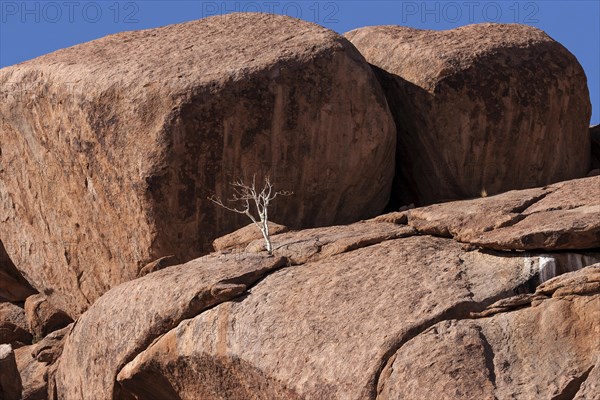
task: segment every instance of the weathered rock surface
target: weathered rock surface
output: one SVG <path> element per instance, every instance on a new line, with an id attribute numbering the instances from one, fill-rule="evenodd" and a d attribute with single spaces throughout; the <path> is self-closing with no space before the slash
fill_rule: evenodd
<path id="1" fill-rule="evenodd" d="M 6 252 L 4 245 L 0 240 L 0 302 L 3 299 L 13 302 L 22 302 L 29 296 L 37 292 L 33 289 L 30 285 L 23 277 L 16 268 Z"/>
<path id="2" fill-rule="evenodd" d="M 38 294 L 28 297 L 25 303 L 24 309 L 27 320 L 29 331 L 36 339 L 42 338 L 54 331 L 65 327 L 73 321 L 68 315 L 52 306 L 43 295 Z"/>
<path id="3" fill-rule="evenodd" d="M 252 13 L 220 16 L 149 30 L 120 33 L 62 50 L 0 70 L 1 170 L 0 237 L 17 239 L 24 248 L 9 255 L 34 286 L 58 308 L 75 317 L 113 286 L 135 278 L 146 263 L 172 254 L 185 261 L 207 253 L 214 238 L 245 225 L 245 218 L 218 207 L 207 199 L 210 194 L 228 198 L 227 187 L 235 178 L 248 179 L 269 174 L 279 189 L 294 190 L 294 195 L 276 204 L 271 216 L 287 226 L 305 227 L 347 223 L 377 215 L 388 202 L 394 171 L 395 125 L 379 82 L 361 54 L 344 37 L 317 25 L 282 16 Z"/>
<path id="4" fill-rule="evenodd" d="M 235 231 L 228 249 L 183 265 L 172 266 L 111 289 L 80 317 L 67 342 L 56 376 L 56 395 L 62 399 L 78 399 L 85 393 L 98 398 L 127 398 L 132 394 L 147 399 L 345 398 L 373 398 L 389 358 L 406 343 L 441 320 L 493 317 L 540 300 L 530 291 L 553 277 L 600 261 L 599 251 L 525 252 L 500 252 L 463 244 L 451 238 L 462 234 L 474 237 L 522 219 L 521 214 L 545 213 L 549 210 L 589 208 L 597 199 L 588 190 L 593 177 L 542 188 L 511 192 L 497 196 L 393 213 L 353 224 L 273 234 L 274 257 L 266 257 L 262 237 L 244 245 L 248 236 Z M 482 377 L 488 376 L 485 358 L 477 372 Z M 91 346 L 87 343 L 112 343 L 111 347 Z M 590 285 L 580 279 L 568 287 Z"/>
<path id="5" fill-rule="evenodd" d="M 175 327 L 178 323 L 220 303 L 240 296 L 253 284 L 268 272 L 286 265 L 284 258 L 261 255 L 240 254 L 226 255 L 217 253 L 177 266 L 172 266 L 118 286 L 106 293 L 85 313 L 78 319 L 66 342 L 59 364 L 56 379 L 58 398 L 66 400 L 70 399 L 93 398 L 103 399 L 120 398 L 120 388 L 115 386 L 115 378 L 120 368 L 161 334 Z"/>
<path id="6" fill-rule="evenodd" d="M 596 358 L 597 360 L 595 365 L 589 373 L 584 381 L 581 385 L 579 390 L 573 400 L 583 400 L 594 399 L 600 397 L 600 354 L 596 353 Z"/>
<path id="7" fill-rule="evenodd" d="M 213 247 L 215 251 L 221 251 L 235 249 L 242 249 L 251 242 L 262 238 L 262 235 L 258 227 L 253 223 L 252 223 L 231 233 L 218 238 L 213 241 Z M 285 226 L 271 222 L 268 222 L 269 231 L 270 235 L 275 235 L 281 233 L 287 232 L 289 229 Z"/>
<path id="8" fill-rule="evenodd" d="M 14 351 L 9 344 L 0 344 L 0 399 L 5 400 L 21 400 L 22 386 L 16 363 Z"/>
<path id="9" fill-rule="evenodd" d="M 525 290 L 539 272 L 538 260 L 533 257 L 466 251 L 455 240 L 425 236 L 415 236 L 391 240 L 274 272 L 255 285 L 246 296 L 236 301 L 223 303 L 191 319 L 184 321 L 154 342 L 121 370 L 117 378 L 125 390 L 145 399 L 244 399 L 248 398 L 359 399 L 374 398 L 381 369 L 401 345 L 422 331 L 444 319 L 466 317 L 501 298 L 511 296 Z"/>
<path id="10" fill-rule="evenodd" d="M 0 302 L 0 344 L 11 344 L 13 348 L 19 347 L 31 343 L 32 337 L 28 330 L 28 327 L 24 309 L 14 304 L 6 302 Z"/>
<path id="11" fill-rule="evenodd" d="M 68 326 L 53 332 L 40 341 L 32 345 L 22 347 L 16 350 L 16 361 L 23 387 L 22 397 L 21 400 L 45 400 L 47 399 L 58 400 L 53 397 L 54 387 L 54 376 L 57 364 L 56 363 L 62 352 L 66 335 L 70 332 L 72 326 Z"/>
<path id="12" fill-rule="evenodd" d="M 302 264 L 307 262 L 320 260 L 328 257 L 386 241 L 413 235 L 417 233 L 412 227 L 401 226 L 388 222 L 362 221 L 349 225 L 309 229 L 284 233 L 272 237 L 273 253 L 287 258 L 291 264 Z M 264 240 L 258 239 L 248 244 L 244 250 L 248 252 L 259 252 L 265 250 Z"/>
<path id="13" fill-rule="evenodd" d="M 583 382 L 589 380 L 589 375 L 600 352 L 600 264 L 552 279 L 540 286 L 535 294 L 536 301 L 523 304 L 513 311 L 496 314 L 491 317 L 471 320 L 451 320 L 441 322 L 406 343 L 390 360 L 384 369 L 378 388 L 378 399 L 434 398 L 443 399 L 572 399 L 579 390 L 588 390 L 594 383 L 581 387 Z M 590 399 L 598 398 L 600 392 L 589 390 Z"/>
<path id="14" fill-rule="evenodd" d="M 384 89 L 398 128 L 397 171 L 393 191 L 397 206 L 414 202 L 423 205 L 440 201 L 477 197 L 484 191 L 491 195 L 513 189 L 523 189 L 586 176 L 589 170 L 590 139 L 588 133 L 591 108 L 585 73 L 575 57 L 566 49 L 543 32 L 531 26 L 512 24 L 477 24 L 446 31 L 422 30 L 398 26 L 377 26 L 358 29 L 344 34 L 375 68 Z"/>
<path id="15" fill-rule="evenodd" d="M 589 249 L 600 248 L 600 176 L 562 182 L 542 188 L 508 192 L 499 195 L 478 199 L 438 204 L 409 211 L 408 223 L 420 232 L 454 238 L 459 241 L 471 243 L 482 247 L 500 250 L 527 250 L 542 249 L 546 250 Z"/>

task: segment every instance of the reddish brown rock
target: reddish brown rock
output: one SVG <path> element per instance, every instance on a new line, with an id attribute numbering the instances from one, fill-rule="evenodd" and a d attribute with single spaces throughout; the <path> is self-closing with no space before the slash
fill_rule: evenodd
<path id="1" fill-rule="evenodd" d="M 14 302 L 22 302 L 29 296 L 35 293 L 35 291 L 19 272 L 7 254 L 3 243 L 0 240 L 0 301 L 3 299 Z"/>
<path id="2" fill-rule="evenodd" d="M 120 387 L 115 384 L 115 377 L 121 367 L 160 335 L 176 326 L 180 321 L 194 316 L 206 309 L 240 296 L 253 284 L 267 273 L 284 265 L 285 259 L 263 255 L 240 254 L 226 255 L 217 253 L 177 266 L 172 266 L 118 286 L 106 293 L 85 313 L 78 319 L 65 344 L 56 375 L 56 387 L 58 398 L 62 400 L 88 398 L 102 399 L 121 398 Z"/>
<path id="3" fill-rule="evenodd" d="M 557 183 L 544 188 L 513 191 L 494 196 L 478 199 L 438 204 L 409 211 L 409 224 L 420 232 L 454 238 L 460 241 L 491 249 L 504 250 L 542 250 L 593 249 L 600 248 L 600 176 Z"/>
<path id="4" fill-rule="evenodd" d="M 27 320 L 23 308 L 8 302 L 0 302 L 0 344 L 11 344 L 13 348 L 19 347 L 31 343 L 32 337 L 28 330 Z"/>
<path id="5" fill-rule="evenodd" d="M 600 354 L 596 355 L 597 360 L 595 366 L 588 372 L 587 377 L 585 373 L 579 380 L 583 380 L 580 387 L 573 400 L 584 400 L 593 399 L 599 397 L 600 393 Z"/>
<path id="6" fill-rule="evenodd" d="M 472 238 L 468 242 L 488 248 L 504 250 L 531 250 L 536 249 L 555 250 L 578 249 L 595 249 L 600 248 L 600 176 L 559 183 L 548 187 L 546 196 L 542 199 L 521 212 L 521 217 L 514 223 L 501 228 L 489 231 Z"/>
<path id="7" fill-rule="evenodd" d="M 181 263 L 179 259 L 175 256 L 171 255 L 172 256 L 168 256 L 162 257 L 148 264 L 142 268 L 138 274 L 138 277 L 141 277 L 153 272 L 161 270 L 170 266 L 176 265 Z"/>
<path id="8" fill-rule="evenodd" d="M 273 253 L 285 257 L 293 264 L 301 264 L 318 260 L 386 241 L 414 235 L 417 233 L 413 228 L 383 221 L 364 221 L 344 226 L 335 226 L 294 231 L 272 236 Z M 248 244 L 245 250 L 249 252 L 257 252 L 265 250 L 264 240 L 258 239 Z"/>
<path id="9" fill-rule="evenodd" d="M 415 201 L 422 205 L 448 200 L 478 197 L 483 191 L 490 195 L 513 189 L 523 189 L 586 176 L 589 170 L 590 139 L 588 133 L 591 108 L 585 73 L 578 61 L 567 49 L 540 30 L 526 25 L 485 23 L 444 31 L 422 30 L 398 26 L 375 26 L 358 29 L 344 34 L 374 67 L 385 91 L 398 128 L 397 169 L 393 192 L 397 206 Z"/>
<path id="10" fill-rule="evenodd" d="M 143 265 L 170 254 L 186 261 L 208 252 L 213 239 L 248 223 L 242 217 L 216 206 L 206 198 L 214 194 L 226 199 L 229 182 L 269 174 L 278 189 L 293 190 L 294 195 L 277 202 L 270 215 L 287 226 L 305 227 L 347 223 L 377 215 L 387 204 L 392 183 L 396 129 L 380 84 L 366 61 L 344 37 L 317 25 L 284 16 L 249 13 L 213 17 L 161 28 L 115 34 L 0 70 L 1 161 L 0 194 L 3 200 L 0 209 L 0 237 L 11 237 L 25 248 L 10 254 L 18 268 L 26 273 L 34 287 L 60 309 L 75 317 L 112 286 L 135 278 Z"/>
<path id="11" fill-rule="evenodd" d="M 600 283 L 600 264 L 558 277 L 541 286 L 536 293 L 538 300 L 530 305 L 525 303 L 514 311 L 498 313 L 489 318 L 443 321 L 407 342 L 390 360 L 384 369 L 378 388 L 378 399 L 414 399 L 429 398 L 452 399 L 572 399 L 580 389 L 588 391 L 591 400 L 600 394 L 590 388 L 595 383 L 581 387 L 588 380 L 600 351 L 598 331 L 600 327 L 600 287 L 581 293 L 581 282 Z M 548 297 L 548 287 L 554 287 L 552 297 Z"/>
<path id="12" fill-rule="evenodd" d="M 17 368 L 15 356 L 13 349 L 9 344 L 0 344 L 0 399 L 5 400 L 21 400 L 22 388 L 20 376 Z"/>
<path id="13" fill-rule="evenodd" d="M 488 231 L 512 224 L 521 219 L 520 212 L 545 196 L 547 192 L 543 189 L 537 188 L 519 191 L 512 191 L 490 197 L 437 204 L 408 211 L 408 224 L 420 232 L 437 236 L 452 237 L 460 241 L 467 242 L 474 237 Z"/>
<path id="14" fill-rule="evenodd" d="M 72 326 L 68 326 L 59 330 L 52 332 L 40 341 L 32 345 L 22 347 L 16 350 L 16 361 L 23 387 L 22 400 L 44 400 L 48 399 L 57 400 L 54 396 L 54 376 L 57 364 L 56 363 L 61 355 L 66 335 L 70 332 Z"/>
<path id="15" fill-rule="evenodd" d="M 30 333 L 38 340 L 44 337 L 54 331 L 65 327 L 73 321 L 68 315 L 52 306 L 43 295 L 37 294 L 27 298 L 24 308 Z"/>
<path id="16" fill-rule="evenodd" d="M 261 232 L 257 226 L 253 223 L 238 230 L 218 238 L 213 241 L 213 247 L 215 251 L 231 250 L 235 248 L 242 249 L 252 241 L 261 239 L 263 237 Z M 281 233 L 287 232 L 288 228 L 285 226 L 271 222 L 268 222 L 269 231 L 270 235 L 275 235 Z"/>
<path id="17" fill-rule="evenodd" d="M 237 301 L 223 303 L 191 319 L 184 321 L 153 343 L 120 371 L 117 378 L 125 389 L 144 399 L 180 398 L 185 399 L 373 399 L 380 371 L 394 350 L 411 337 L 442 319 L 468 316 L 471 311 L 480 310 L 497 299 L 515 294 L 536 275 L 537 264 L 525 258 L 465 251 L 453 240 L 421 235 L 387 241 L 276 271 L 255 285 L 246 296 Z M 345 228 L 352 232 L 358 223 Z"/>

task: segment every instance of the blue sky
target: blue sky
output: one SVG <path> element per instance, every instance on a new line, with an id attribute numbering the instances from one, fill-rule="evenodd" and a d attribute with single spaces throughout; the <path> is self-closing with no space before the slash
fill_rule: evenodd
<path id="1" fill-rule="evenodd" d="M 176 1 L 147 0 L 141 1 L 90 1 L 68 0 L 46 1 L 18 1 L 0 0 L 0 67 L 12 65 L 52 51 L 121 31 L 142 29 L 192 20 L 212 15 L 240 11 L 258 11 L 284 14 L 318 23 L 341 33 L 361 26 L 394 24 L 426 29 L 448 29 L 472 23 L 487 22 L 520 23 L 532 25 L 542 29 L 570 50 L 578 59 L 586 71 L 593 107 L 592 125 L 600 122 L 600 0 L 570 1 L 485 1 L 469 0 L 447 1 L 406 1 L 402 0 L 374 1 L 349 0 L 345 1 L 202 1 L 198 0 Z"/>

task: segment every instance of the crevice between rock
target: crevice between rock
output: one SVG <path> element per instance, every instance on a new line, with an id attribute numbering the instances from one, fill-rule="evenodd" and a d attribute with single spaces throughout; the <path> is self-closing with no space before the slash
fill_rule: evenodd
<path id="1" fill-rule="evenodd" d="M 496 377 L 494 359 L 495 359 L 495 355 L 494 351 L 480 327 L 477 327 L 478 334 L 483 346 L 484 350 L 484 354 L 487 370 L 488 368 L 489 378 L 494 388 L 496 388 Z"/>
<path id="2" fill-rule="evenodd" d="M 535 196 L 525 202 L 520 206 L 514 208 L 509 211 L 511 212 L 520 214 L 535 204 L 539 202 L 549 195 L 555 191 L 551 188 L 545 187 L 541 189 L 547 191 L 538 196 Z"/>
<path id="3" fill-rule="evenodd" d="M 594 366 L 592 366 L 582 374 L 573 378 L 565 387 L 562 392 L 552 398 L 551 400 L 573 400 L 579 391 L 582 385 L 587 379 L 592 370 L 593 370 Z"/>
<path id="4" fill-rule="evenodd" d="M 408 329 L 383 355 L 374 375 L 369 382 L 370 389 L 369 394 L 369 399 L 377 399 L 381 390 L 380 385 L 382 374 L 393 362 L 398 351 L 408 342 L 438 323 L 447 320 L 456 320 L 469 319 L 471 314 L 483 311 L 486 307 L 495 301 L 478 302 L 467 301 L 456 304 L 434 317 Z"/>
<path id="5" fill-rule="evenodd" d="M 384 371 L 388 370 L 395 359 L 397 352 L 407 343 L 440 322 L 450 320 L 470 320 L 484 318 L 496 314 L 515 311 L 526 307 L 530 304 L 537 287 L 544 282 L 539 280 L 539 272 L 531 277 L 526 284 L 505 291 L 493 297 L 477 302 L 470 301 L 458 303 L 444 311 L 437 316 L 407 330 L 399 339 L 383 356 L 374 376 L 369 383 L 371 389 L 369 393 L 370 399 L 377 399 L 381 391 L 380 384 Z M 482 314 L 488 307 L 501 300 L 505 300 L 520 294 L 523 295 L 524 290 L 528 300 L 513 307 L 509 307 L 487 315 Z M 586 373 L 570 382 L 563 393 L 572 397 L 556 397 L 551 400 L 572 400 L 583 383 L 593 368 L 592 366 Z M 490 379 L 495 387 L 496 379 L 493 361 L 494 353 L 484 336 L 480 335 L 484 344 L 486 361 L 486 365 L 490 373 Z M 561 271 L 552 277 L 556 277 L 572 271 Z M 489 356 L 492 362 L 490 367 Z"/>

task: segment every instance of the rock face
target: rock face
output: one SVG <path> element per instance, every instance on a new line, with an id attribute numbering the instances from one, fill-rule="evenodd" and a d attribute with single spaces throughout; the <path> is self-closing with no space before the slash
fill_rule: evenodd
<path id="1" fill-rule="evenodd" d="M 43 295 L 36 294 L 27 298 L 24 309 L 29 329 L 34 338 L 39 339 L 44 337 L 54 331 L 65 327 L 73 321 L 68 315 L 52 306 Z"/>
<path id="2" fill-rule="evenodd" d="M 272 216 L 287 226 L 304 227 L 345 223 L 377 215 L 387 204 L 392 183 L 396 135 L 394 122 L 378 80 L 362 56 L 346 39 L 325 28 L 288 17 L 253 13 L 221 16 L 149 30 L 121 33 L 52 53 L 0 71 L 1 162 L 0 191 L 3 201 L 0 210 L 0 237 L 16 238 L 23 248 L 9 255 L 34 286 L 58 308 L 75 317 L 112 286 L 135 278 L 146 263 L 172 254 L 185 261 L 209 252 L 212 239 L 242 226 L 247 221 L 207 200 L 210 194 L 228 198 L 227 185 L 236 178 L 247 180 L 269 174 L 279 189 L 293 190 L 294 195 L 277 203 Z"/>
<path id="3" fill-rule="evenodd" d="M 56 396 L 61 399 L 99 398 L 184 399 L 364 399 L 401 394 L 394 362 L 417 340 L 426 340 L 435 326 L 440 336 L 439 360 L 442 373 L 450 371 L 443 363 L 460 363 L 472 379 L 463 378 L 456 386 L 439 378 L 439 397 L 472 392 L 478 399 L 497 393 L 500 399 L 509 397 L 511 373 L 526 379 L 527 364 L 505 367 L 506 386 L 492 383 L 502 375 L 490 369 L 489 346 L 501 346 L 501 333 L 486 333 L 483 321 L 500 321 L 493 323 L 520 332 L 561 336 L 536 363 L 550 363 L 560 345 L 578 350 L 551 370 L 558 375 L 555 386 L 542 393 L 566 393 L 580 383 L 594 357 L 592 350 L 583 360 L 576 340 L 561 330 L 573 319 L 578 329 L 589 330 L 582 337 L 587 344 L 598 327 L 594 312 L 585 317 L 589 305 L 584 301 L 598 289 L 597 268 L 580 269 L 600 261 L 598 249 L 552 250 L 544 236 L 553 237 L 553 232 L 539 232 L 539 251 L 506 252 L 457 241 L 458 237 L 472 239 L 522 220 L 514 215 L 586 208 L 596 204 L 597 197 L 588 191 L 599 178 L 584 178 L 542 188 L 516 191 L 481 199 L 414 209 L 348 225 L 285 232 L 273 235 L 274 256 L 267 257 L 260 238 L 243 245 L 247 240 L 231 240 L 228 249 L 182 265 L 174 265 L 112 288 L 78 319 L 66 342 L 54 379 Z M 551 375 L 547 374 L 514 392 L 530 396 L 532 388 Z M 535 303 L 537 312 L 514 321 L 512 316 Z M 580 296 L 569 305 L 551 306 L 553 300 Z M 512 362 L 519 353 L 508 346 L 505 359 Z M 465 349 L 471 351 L 468 363 L 462 363 Z M 248 238 L 241 232 L 234 233 L 230 238 Z M 89 343 L 108 343 L 112 345 L 89 347 Z M 581 270 L 554 280 L 556 275 Z M 547 315 L 560 323 L 543 320 Z M 423 371 L 423 377 L 437 373 Z"/>
<path id="4" fill-rule="evenodd" d="M 408 224 L 423 233 L 449 237 L 486 248 L 501 250 L 525 250 L 542 249 L 546 250 L 589 249 L 600 248 L 600 176 L 586 178 L 558 183 L 547 187 L 510 192 L 486 198 L 439 204 L 408 211 Z"/>
<path id="5" fill-rule="evenodd" d="M 268 272 L 284 265 L 282 257 L 267 257 L 263 255 L 236 254 L 230 255 L 214 254 L 177 266 L 172 266 L 118 286 L 105 294 L 84 314 L 79 318 L 65 345 L 56 376 L 58 399 L 79 399 L 87 397 L 101 399 L 120 398 L 120 388 L 115 386 L 115 377 L 122 366 L 158 336 L 174 327 L 182 320 L 196 315 L 206 309 L 240 296 L 255 282 Z M 89 343 L 110 343 L 110 346 L 90 346 Z"/>
<path id="6" fill-rule="evenodd" d="M 397 169 L 393 192 L 396 205 L 412 203 L 427 204 L 448 200 L 477 197 L 484 191 L 488 194 L 543 185 L 586 176 L 590 165 L 590 142 L 588 131 L 591 109 L 589 94 L 583 69 L 571 53 L 540 30 L 526 25 L 477 24 L 446 31 L 430 31 L 397 26 L 379 26 L 357 29 L 345 35 L 374 67 L 385 91 L 398 128 Z"/>
<path id="7" fill-rule="evenodd" d="M 32 337 L 28 330 L 27 320 L 23 308 L 8 302 L 0 302 L 0 344 L 11 344 L 13 348 L 19 347 L 31 343 Z"/>
<path id="8" fill-rule="evenodd" d="M 382 368 L 401 345 L 440 320 L 469 317 L 471 312 L 480 311 L 498 299 L 519 293 L 538 279 L 542 258 L 526 254 L 519 256 L 465 250 L 455 240 L 422 236 L 415 236 L 372 243 L 365 241 L 362 245 L 338 254 L 274 272 L 252 287 L 248 295 L 235 302 L 225 302 L 182 323 L 153 343 L 120 371 L 117 378 L 125 390 L 143 399 L 244 399 L 248 398 L 267 399 L 359 399 L 374 398 Z M 351 232 L 357 230 L 353 225 L 344 228 Z"/>
<path id="9" fill-rule="evenodd" d="M 390 360 L 384 369 L 378 388 L 378 399 L 432 398 L 449 399 L 535 399 L 573 399 L 579 390 L 586 391 L 595 383 L 589 376 L 600 353 L 600 264 L 572 273 L 566 274 L 541 285 L 528 302 L 522 303 L 514 310 L 486 318 L 443 321 L 406 343 Z M 599 398 L 600 392 L 589 390 L 587 399 Z M 583 381 L 590 382 L 582 388 Z"/>
<path id="10" fill-rule="evenodd" d="M 2 242 L 0 240 L 0 302 L 3 299 L 14 302 L 22 302 L 29 296 L 35 293 L 35 291 L 19 272 L 9 257 Z"/>

